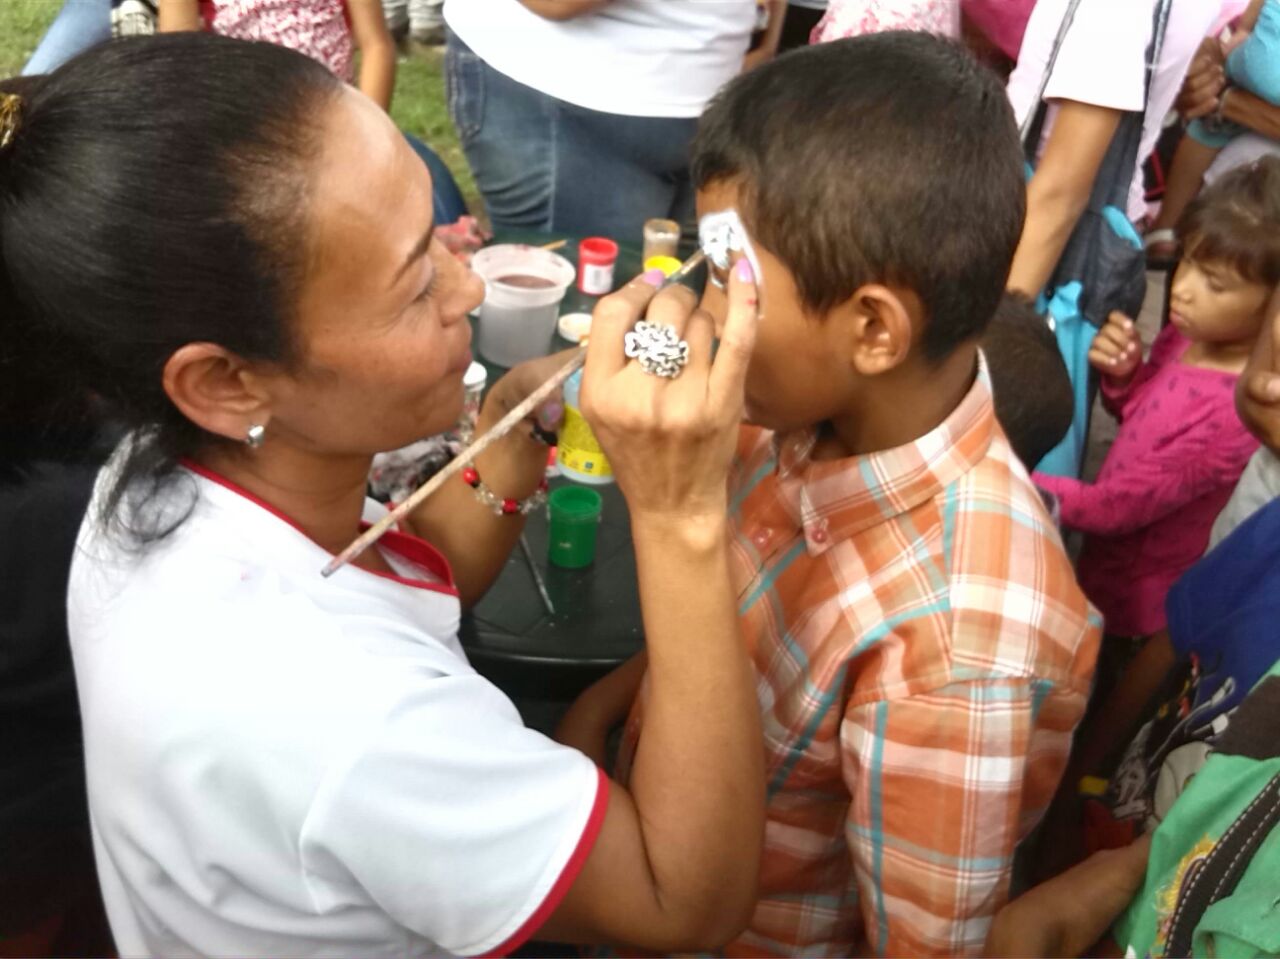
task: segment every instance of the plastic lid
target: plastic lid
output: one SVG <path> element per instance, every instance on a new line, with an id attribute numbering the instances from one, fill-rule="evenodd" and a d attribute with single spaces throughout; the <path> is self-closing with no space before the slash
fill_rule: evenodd
<path id="1" fill-rule="evenodd" d="M 682 265 L 681 261 L 673 257 L 661 255 L 651 257 L 644 261 L 643 267 L 646 272 L 653 269 L 657 269 L 661 270 L 665 277 L 669 277 L 677 271 Z"/>
<path id="2" fill-rule="evenodd" d="M 484 386 L 487 381 L 487 370 L 481 363 L 473 361 L 468 367 L 464 375 L 463 381 L 464 387 L 469 389 Z"/>
<path id="3" fill-rule="evenodd" d="M 579 342 L 590 333 L 592 322 L 592 314 L 582 312 L 565 314 L 558 319 L 558 329 L 560 336 L 569 341 L 575 343 Z"/>

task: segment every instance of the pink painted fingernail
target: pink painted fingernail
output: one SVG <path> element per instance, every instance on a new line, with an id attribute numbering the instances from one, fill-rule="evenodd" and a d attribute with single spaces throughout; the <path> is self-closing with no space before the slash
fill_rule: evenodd
<path id="1" fill-rule="evenodd" d="M 661 286 L 665 279 L 665 275 L 661 269 L 654 268 L 647 271 L 640 277 L 642 281 L 652 286 L 657 287 Z"/>
<path id="2" fill-rule="evenodd" d="M 744 256 L 738 260 L 735 269 L 738 279 L 744 282 L 753 282 L 755 278 L 754 271 L 749 259 Z"/>

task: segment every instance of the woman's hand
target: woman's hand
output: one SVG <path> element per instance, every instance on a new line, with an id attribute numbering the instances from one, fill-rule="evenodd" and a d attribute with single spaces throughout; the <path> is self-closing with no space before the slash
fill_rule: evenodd
<path id="1" fill-rule="evenodd" d="M 1193 60 L 1175 104 L 1175 108 L 1185 119 L 1189 120 L 1207 116 L 1217 108 L 1219 98 L 1226 87 L 1225 52 L 1223 45 L 1218 39 L 1211 37 L 1205 39 Z"/>
<path id="2" fill-rule="evenodd" d="M 477 433 L 483 432 L 491 422 L 495 423 L 564 366 L 577 350 L 575 348 L 524 362 L 512 368 L 495 383 L 488 393 Z M 540 405 L 529 418 L 530 427 L 535 425 L 544 431 L 553 432 L 561 425 L 564 413 L 562 391 L 558 390 Z"/>
<path id="3" fill-rule="evenodd" d="M 656 295 L 648 274 L 603 300 L 596 308 L 582 390 L 582 408 L 610 461 L 634 519 L 645 517 L 685 521 L 708 517 L 722 523 L 727 509 L 725 482 L 743 412 L 744 381 L 754 345 L 758 315 L 756 290 L 750 262 L 740 259 L 729 282 L 727 321 L 713 362 L 714 323 L 710 316 L 697 308 L 697 296 L 684 286 L 673 286 Z M 674 380 L 651 375 L 624 355 L 624 337 L 643 316 L 652 323 L 670 326 L 689 344 L 688 364 Z"/>
<path id="4" fill-rule="evenodd" d="M 1135 373 L 1142 358 L 1142 347 L 1141 340 L 1133 320 L 1118 311 L 1113 311 L 1105 324 L 1096 335 L 1089 350 L 1088 358 L 1092 366 L 1104 375 L 1119 383 L 1127 382 Z"/>

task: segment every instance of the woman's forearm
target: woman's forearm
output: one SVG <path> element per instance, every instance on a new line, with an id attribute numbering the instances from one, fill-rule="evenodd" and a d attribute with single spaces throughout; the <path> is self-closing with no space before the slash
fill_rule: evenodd
<path id="1" fill-rule="evenodd" d="M 446 484 L 409 515 L 408 524 L 413 533 L 427 540 L 449 559 L 464 608 L 479 601 L 497 578 L 517 543 L 525 522 L 522 515 L 495 515 L 492 508 L 480 502 L 474 490 L 458 477 Z M 535 494 L 545 474 L 547 447 L 529 437 L 527 430 L 517 429 L 482 453 L 474 464 L 482 482 L 498 496 L 520 501 Z M 497 422 L 504 410 L 488 402 L 475 429 L 480 436 Z"/>
<path id="2" fill-rule="evenodd" d="M 1088 199 L 1088 193 L 1069 192 L 1044 183 L 1037 184 L 1034 178 L 1028 188 L 1027 215 L 1021 239 L 1013 260 L 1007 285 L 1009 289 L 1034 299 L 1038 296 L 1051 276 L 1084 209 Z"/>
<path id="3" fill-rule="evenodd" d="M 757 843 L 743 842 L 742 836 L 758 836 L 762 828 L 764 788 L 759 710 L 755 693 L 755 675 L 739 633 L 729 575 L 726 522 L 723 516 L 673 522 L 634 520 L 633 527 L 649 663 L 644 728 L 636 753 L 630 787 L 644 830 L 656 888 L 673 902 L 693 903 L 693 925 L 702 924 L 709 940 L 728 940 L 747 922 L 754 901 L 759 852 Z"/>
<path id="4" fill-rule="evenodd" d="M 1053 130 L 1040 158 L 1037 169 L 1028 186 L 1026 223 L 1013 261 L 1007 287 L 1035 299 L 1040 294 L 1053 272 L 1080 217 L 1087 205 L 1099 169 L 1119 123 L 1120 111 L 1072 101 L 1059 101 Z"/>

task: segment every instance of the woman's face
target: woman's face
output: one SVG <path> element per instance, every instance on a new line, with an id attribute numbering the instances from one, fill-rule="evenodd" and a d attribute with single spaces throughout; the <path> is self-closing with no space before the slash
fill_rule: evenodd
<path id="1" fill-rule="evenodd" d="M 287 444 L 310 453 L 359 456 L 397 448 L 446 430 L 457 421 L 463 402 L 462 376 L 472 360 L 467 313 L 483 300 L 483 283 L 433 239 L 431 175 L 386 115 L 366 97 L 346 88 L 330 104 L 309 201 L 308 258 L 295 333 L 302 355 L 294 368 L 268 376 L 271 398 L 268 436 L 273 444 Z"/>

